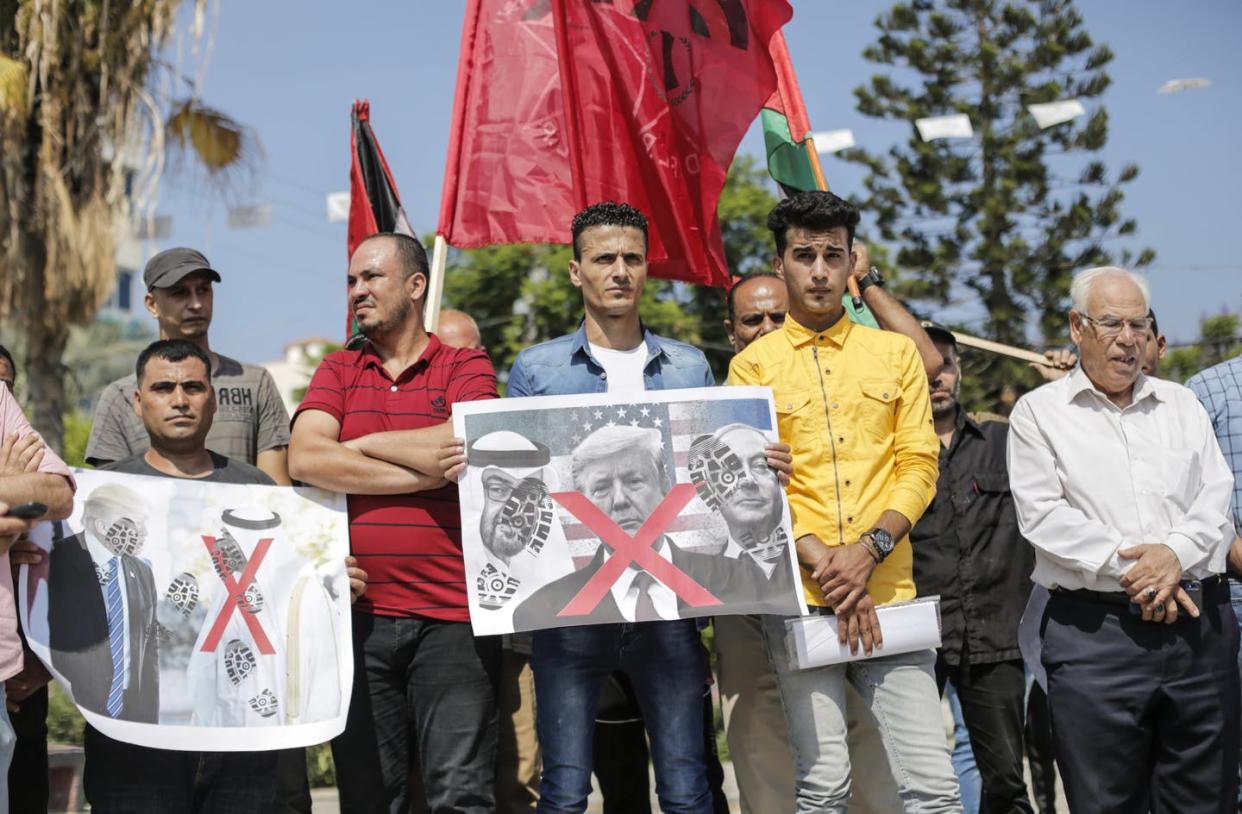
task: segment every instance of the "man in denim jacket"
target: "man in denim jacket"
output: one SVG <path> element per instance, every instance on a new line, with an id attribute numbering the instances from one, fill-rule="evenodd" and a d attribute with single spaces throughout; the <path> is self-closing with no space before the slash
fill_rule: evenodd
<path id="1" fill-rule="evenodd" d="M 694 620 L 642 621 L 642 601 L 632 604 L 634 623 L 589 625 L 535 631 L 533 647 L 538 735 L 543 748 L 544 766 L 539 814 L 583 813 L 589 795 L 594 718 L 602 681 L 616 668 L 629 674 L 648 725 L 661 808 L 668 814 L 711 814 L 703 733 L 703 695 L 707 667 Z M 592 205 L 575 216 L 572 227 L 574 258 L 569 267 L 571 280 L 583 293 L 585 318 L 575 333 L 526 349 L 517 357 L 508 380 L 508 396 L 522 396 L 612 392 L 630 395 L 638 391 L 713 386 L 714 380 L 705 356 L 694 347 L 656 335 L 642 326 L 638 305 L 647 274 L 647 218 L 628 205 L 608 202 Z M 617 479 L 609 499 L 612 505 L 636 499 L 625 479 Z M 769 447 L 769 461 L 780 471 L 788 447 Z"/>

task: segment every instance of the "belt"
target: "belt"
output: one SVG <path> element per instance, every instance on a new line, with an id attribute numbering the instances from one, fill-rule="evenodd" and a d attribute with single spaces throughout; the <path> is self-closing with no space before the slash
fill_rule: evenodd
<path id="1" fill-rule="evenodd" d="M 1067 589 L 1057 587 L 1051 593 L 1074 597 L 1086 600 L 1125 606 L 1133 603 L 1131 597 L 1123 591 L 1115 592 L 1099 591 L 1088 589 Z M 1214 588 L 1223 581 L 1223 576 L 1218 574 L 1202 579 L 1198 581 L 1204 590 Z M 1181 583 L 1184 587 L 1191 580 L 1183 580 Z"/>

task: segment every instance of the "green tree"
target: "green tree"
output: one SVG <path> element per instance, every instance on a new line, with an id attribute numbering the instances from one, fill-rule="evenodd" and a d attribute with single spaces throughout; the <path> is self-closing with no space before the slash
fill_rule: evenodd
<path id="1" fill-rule="evenodd" d="M 1063 341 L 1067 332 L 1065 313 L 1073 270 L 1115 262 L 1144 266 L 1155 256 L 1148 248 L 1135 255 L 1110 248 L 1114 240 L 1135 234 L 1138 224 L 1122 215 L 1123 187 L 1139 174 L 1133 163 L 1112 175 L 1095 155 L 1107 144 L 1108 115 L 1098 100 L 1112 82 L 1105 70 L 1114 56 L 1107 46 L 1094 42 L 1071 0 L 1049 0 L 1027 4 L 998 0 L 913 0 L 896 4 L 875 20 L 880 36 L 863 52 L 866 59 L 886 69 L 855 90 L 859 111 L 868 116 L 907 123 L 911 136 L 882 154 L 855 148 L 843 156 L 868 168 L 859 203 L 896 251 L 896 264 L 913 273 L 903 293 L 933 303 L 978 304 L 985 313 L 982 332 L 1002 342 L 1024 346 L 1034 330 L 1048 346 Z M 922 141 L 913 124 L 916 119 L 949 114 L 968 114 L 975 130 L 975 138 Z M 1026 105 L 1078 98 L 1089 108 L 1089 116 L 1040 130 Z M 1028 375 L 1020 364 L 993 357 L 988 367 L 993 383 Z"/>
<path id="2" fill-rule="evenodd" d="M 522 348 L 575 330 L 582 315 L 581 296 L 568 279 L 567 266 L 572 256 L 571 247 L 520 244 L 451 251 L 444 286 L 445 307 L 458 308 L 472 315 L 479 324 L 483 340 L 498 370 L 507 371 Z M 725 314 L 723 290 L 649 278 L 640 307 L 648 328 L 702 348 L 718 376 L 723 377 L 732 354 L 722 324 Z M 767 267 L 772 249 L 766 226 L 767 213 L 776 202 L 765 173 L 751 156 L 739 156 L 732 166 L 719 206 L 726 256 L 731 268 L 739 274 Z"/>
<path id="3" fill-rule="evenodd" d="M 1195 343 L 1174 348 L 1169 351 L 1161 364 L 1160 374 L 1162 378 L 1182 382 L 1206 368 L 1239 355 L 1242 351 L 1242 340 L 1239 336 L 1239 331 L 1242 326 L 1242 317 L 1234 313 L 1223 313 L 1203 318 L 1200 323 L 1200 337 Z"/>

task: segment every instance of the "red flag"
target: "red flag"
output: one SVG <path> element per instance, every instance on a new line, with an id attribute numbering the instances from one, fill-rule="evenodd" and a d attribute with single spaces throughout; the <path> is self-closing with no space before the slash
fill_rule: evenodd
<path id="1" fill-rule="evenodd" d="M 472 0 L 467 12 L 439 229 L 451 245 L 466 247 L 515 242 L 568 242 L 572 214 L 589 203 L 612 198 L 632 204 L 650 217 L 652 274 L 723 287 L 729 280 L 716 208 L 728 167 L 744 133 L 778 84 L 768 44 L 792 14 L 787 0 L 515 0 Z"/>
<path id="2" fill-rule="evenodd" d="M 387 163 L 370 126 L 368 101 L 355 101 L 352 113 L 350 185 L 351 197 L 347 236 L 347 263 L 359 244 L 369 237 L 381 232 L 394 232 L 415 236 L 401 205 L 398 191 Z M 353 330 L 352 318 L 347 304 L 347 336 L 353 339 L 357 333 Z"/>

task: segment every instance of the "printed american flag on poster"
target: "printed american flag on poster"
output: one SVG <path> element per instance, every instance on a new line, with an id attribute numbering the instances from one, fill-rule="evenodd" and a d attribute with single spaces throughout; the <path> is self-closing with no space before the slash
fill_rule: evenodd
<path id="1" fill-rule="evenodd" d="M 553 460 L 553 465 L 569 471 L 571 451 L 585 438 L 599 428 L 621 425 L 659 430 L 663 448 L 666 452 L 666 465 L 674 468 L 677 483 L 688 481 L 687 458 L 695 433 L 694 409 L 692 404 L 682 402 L 635 405 L 623 403 L 577 408 L 563 408 L 559 411 L 573 428 L 573 433 Z M 668 528 L 671 537 L 684 547 L 692 550 L 722 547 L 714 535 L 685 533 L 708 531 L 721 522 L 702 501 L 695 499 Z M 595 553 L 600 540 L 589 528 L 569 514 L 564 520 L 564 530 L 576 567 L 582 567 Z"/>
<path id="2" fill-rule="evenodd" d="M 461 482 L 462 534 L 473 625 L 480 635 L 566 625 L 748 613 L 804 613 L 785 493 L 761 456 L 764 444 L 776 440 L 774 409 L 767 388 L 704 388 L 639 394 L 628 399 L 617 394 L 589 394 L 454 404 L 455 433 L 467 442 L 469 465 Z"/>

